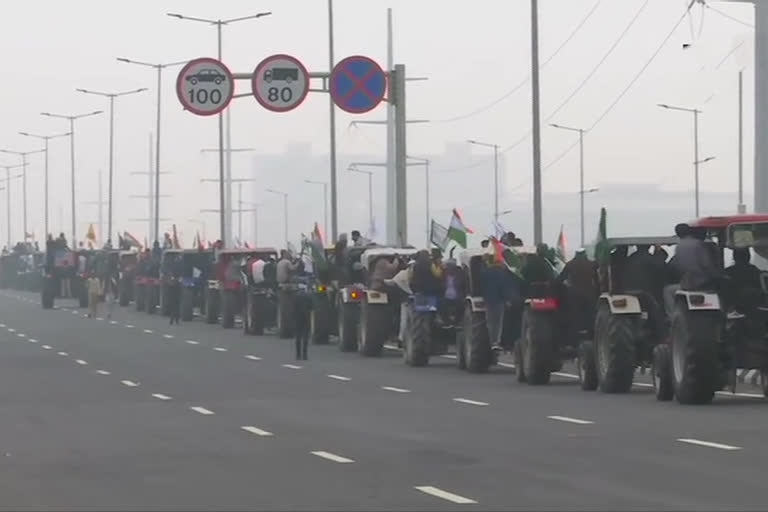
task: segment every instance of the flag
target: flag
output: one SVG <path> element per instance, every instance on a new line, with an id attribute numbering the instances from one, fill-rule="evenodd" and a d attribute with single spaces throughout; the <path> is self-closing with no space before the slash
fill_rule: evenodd
<path id="1" fill-rule="evenodd" d="M 124 230 L 123 236 L 123 240 L 127 242 L 130 246 L 135 247 L 138 249 L 142 249 L 142 246 L 138 239 L 136 238 L 128 232 Z M 147 245 L 147 241 L 145 237 L 145 248 Z"/>
<path id="2" fill-rule="evenodd" d="M 432 220 L 431 224 L 430 233 L 430 240 L 432 244 L 444 251 L 446 250 L 449 241 L 448 236 L 448 228 Z"/>
<path id="3" fill-rule="evenodd" d="M 594 244 L 595 260 L 599 263 L 607 263 L 609 252 L 609 248 L 607 242 L 607 212 L 605 208 L 601 208 L 599 226 Z"/>
<path id="4" fill-rule="evenodd" d="M 313 268 L 317 273 L 323 272 L 327 269 L 328 263 L 326 260 L 322 236 L 317 221 L 309 239 L 304 238 L 303 243 L 303 249 L 308 250 L 311 257 Z"/>
<path id="5" fill-rule="evenodd" d="M 95 243 L 96 239 L 96 236 L 95 229 L 93 225 L 94 224 L 90 224 L 86 235 L 86 239 L 90 241 L 91 243 Z"/>
<path id="6" fill-rule="evenodd" d="M 492 224 L 491 236 L 501 239 L 507 232 L 504 226 L 496 219 Z"/>
<path id="7" fill-rule="evenodd" d="M 556 254 L 560 259 L 561 261 L 566 262 L 567 260 L 567 240 L 564 231 L 563 224 L 561 227 L 556 246 Z"/>
<path id="8" fill-rule="evenodd" d="M 314 228 L 311 234 L 311 238 L 312 242 L 316 242 L 319 244 L 320 248 L 324 247 L 323 243 L 323 239 L 319 226 L 317 222 L 315 222 L 314 227 Z"/>
<path id="9" fill-rule="evenodd" d="M 490 241 L 493 251 L 495 261 L 504 265 L 511 272 L 521 278 L 522 259 L 516 249 L 505 245 L 496 237 L 490 237 Z"/>
<path id="10" fill-rule="evenodd" d="M 176 249 L 178 249 L 181 247 L 179 241 L 176 225 L 174 223 L 172 226 L 172 247 Z"/>
<path id="11" fill-rule="evenodd" d="M 449 240 L 453 241 L 465 249 L 467 246 L 467 233 L 471 234 L 474 232 L 466 226 L 457 210 L 453 209 L 452 216 L 447 235 Z"/>

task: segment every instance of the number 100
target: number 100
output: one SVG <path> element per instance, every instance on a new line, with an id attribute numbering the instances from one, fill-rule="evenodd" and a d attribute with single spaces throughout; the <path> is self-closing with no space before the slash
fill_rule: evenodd
<path id="1" fill-rule="evenodd" d="M 222 100 L 222 92 L 216 89 L 209 91 L 205 89 L 196 89 L 192 88 L 188 92 L 191 104 L 196 104 L 194 103 L 203 104 L 210 102 L 214 104 L 219 104 Z"/>

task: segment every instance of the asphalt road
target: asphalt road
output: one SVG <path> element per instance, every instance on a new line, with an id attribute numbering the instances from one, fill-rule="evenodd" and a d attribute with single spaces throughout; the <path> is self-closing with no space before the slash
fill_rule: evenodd
<path id="1" fill-rule="evenodd" d="M 632 394 L 617 396 L 581 392 L 566 369 L 547 387 L 532 387 L 516 383 L 511 367 L 501 367 L 484 376 L 459 372 L 450 358 L 435 358 L 428 368 L 408 368 L 394 349 L 378 360 L 340 353 L 335 346 L 310 346 L 310 361 L 293 361 L 292 342 L 271 337 L 244 337 L 241 332 L 195 322 L 170 327 L 163 318 L 118 308 L 113 319 L 88 319 L 71 302 L 58 301 L 59 310 L 42 311 L 36 295 L 5 290 L 0 296 L 0 510 L 706 510 L 766 510 L 765 467 L 768 405 L 746 386 L 740 396 L 719 396 L 711 406 L 691 407 L 656 402 L 642 377 Z"/>

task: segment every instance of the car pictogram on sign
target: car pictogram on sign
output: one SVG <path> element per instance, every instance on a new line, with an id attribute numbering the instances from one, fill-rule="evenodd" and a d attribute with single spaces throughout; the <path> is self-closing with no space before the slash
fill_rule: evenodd
<path id="1" fill-rule="evenodd" d="M 195 85 L 200 82 L 210 82 L 215 83 L 217 86 L 227 79 L 226 75 L 225 75 L 214 69 L 202 69 L 198 73 L 186 77 L 186 80 L 193 85 Z"/>
<path id="2" fill-rule="evenodd" d="M 283 81 L 290 84 L 290 83 L 299 79 L 299 70 L 296 68 L 283 68 L 275 67 L 264 71 L 264 82 L 271 83 L 274 81 Z"/>

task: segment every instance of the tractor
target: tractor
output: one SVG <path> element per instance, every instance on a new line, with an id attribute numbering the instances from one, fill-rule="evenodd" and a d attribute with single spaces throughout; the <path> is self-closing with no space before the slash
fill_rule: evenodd
<path id="1" fill-rule="evenodd" d="M 181 319 L 185 321 L 193 321 L 195 308 L 198 308 L 202 315 L 205 311 L 205 306 L 207 277 L 211 273 L 213 262 L 213 250 L 191 249 L 183 251 L 181 255 L 182 274 L 181 281 Z"/>
<path id="2" fill-rule="evenodd" d="M 265 275 L 264 268 L 268 264 L 274 268 L 278 252 L 274 249 L 266 248 L 258 250 L 248 257 L 241 271 L 241 281 L 245 292 L 244 303 L 243 330 L 246 335 L 263 335 L 265 328 L 276 327 L 277 301 L 275 289 L 276 282 Z M 254 270 L 261 267 L 260 273 L 254 274 Z"/>
<path id="3" fill-rule="evenodd" d="M 274 249 L 243 248 L 234 248 L 232 249 L 218 249 L 214 251 L 213 279 L 209 279 L 206 294 L 206 322 L 211 324 L 215 323 L 220 315 L 222 328 L 234 328 L 236 314 L 243 311 L 245 297 L 241 275 L 241 268 L 246 261 L 254 256 L 275 254 Z"/>
<path id="4" fill-rule="evenodd" d="M 361 247 L 349 247 L 341 254 L 335 254 L 336 277 L 338 284 L 336 294 L 337 333 L 339 338 L 338 348 L 343 352 L 352 352 L 358 349 L 358 328 L 360 317 L 360 307 L 364 294 L 365 271 L 361 262 L 362 255 L 369 248 Z"/>
<path id="5" fill-rule="evenodd" d="M 327 247 L 323 252 L 322 261 L 313 261 L 313 279 L 310 285 L 311 290 L 312 306 L 310 317 L 310 334 L 313 344 L 320 345 L 328 344 L 331 335 L 338 334 L 337 323 L 338 314 L 337 309 L 338 302 L 337 300 L 339 283 L 338 278 L 333 272 L 338 268 L 335 264 L 335 250 Z"/>

